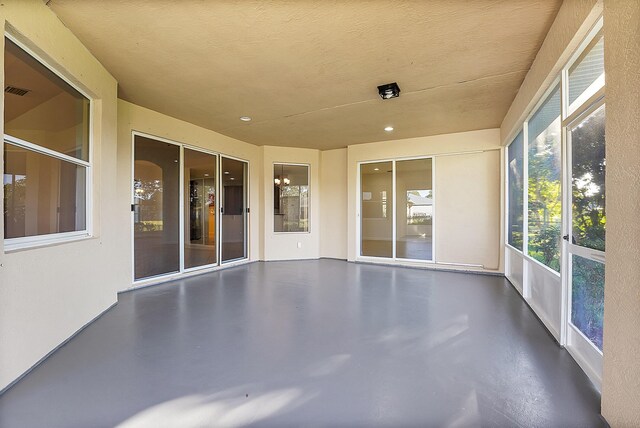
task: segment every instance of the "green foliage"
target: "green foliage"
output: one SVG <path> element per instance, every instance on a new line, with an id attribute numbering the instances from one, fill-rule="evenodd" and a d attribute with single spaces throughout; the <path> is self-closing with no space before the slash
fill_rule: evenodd
<path id="1" fill-rule="evenodd" d="M 560 271 L 560 240 L 561 228 L 560 224 L 550 223 L 541 228 L 530 238 L 529 247 L 529 252 L 530 256 L 556 271 Z"/>
<path id="2" fill-rule="evenodd" d="M 25 215 L 26 194 L 27 180 L 25 176 L 17 175 L 7 175 L 12 178 L 4 184 L 4 199 L 3 204 L 4 208 L 5 228 L 5 234 L 10 222 L 16 224 L 24 223 Z"/>
<path id="3" fill-rule="evenodd" d="M 408 217 L 407 220 L 407 225 L 431 225 L 432 223 L 432 218 L 431 216 L 423 215 L 414 215 L 416 216 Z"/>
<path id="4" fill-rule="evenodd" d="M 560 271 L 560 261 L 561 217 L 562 213 L 560 137 L 560 124 L 558 119 L 534 141 L 529 144 L 528 168 L 529 173 L 528 188 L 528 199 L 529 255 L 544 264 L 556 271 Z"/>
<path id="5" fill-rule="evenodd" d="M 573 256 L 572 271 L 572 307 L 571 322 L 577 327 L 600 349 L 602 348 L 604 309 L 604 293 L 605 273 L 604 264 L 582 258 L 578 256 Z"/>
<path id="6" fill-rule="evenodd" d="M 523 240 L 524 236 L 523 229 L 523 217 L 524 202 L 523 197 L 524 175 L 524 152 L 523 154 L 524 146 L 523 135 L 521 131 L 508 148 L 509 162 L 508 166 L 509 216 L 509 220 L 508 240 L 509 244 L 518 249 L 523 251 Z"/>
<path id="7" fill-rule="evenodd" d="M 605 174 L 606 170 L 605 151 L 605 142 L 604 109 L 601 109 L 581 123 L 579 127 L 573 130 L 571 134 L 572 142 L 572 185 L 573 239 L 579 245 L 603 251 L 605 250 L 605 227 L 606 223 L 605 202 Z"/>

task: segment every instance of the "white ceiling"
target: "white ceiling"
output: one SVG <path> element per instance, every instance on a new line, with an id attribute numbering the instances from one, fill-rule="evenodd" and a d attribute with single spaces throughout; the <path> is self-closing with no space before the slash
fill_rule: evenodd
<path id="1" fill-rule="evenodd" d="M 269 0 L 250 1 L 86 0 L 51 0 L 48 5 L 119 81 L 119 96 L 125 100 L 254 144 L 331 149 L 359 143 L 499 127 L 558 10 L 562 0 L 439 0 L 299 1 Z M 397 81 L 402 91 L 399 98 L 383 101 L 378 97 L 376 85 Z M 252 122 L 240 122 L 239 116 L 252 116 Z M 391 134 L 382 130 L 387 124 L 396 128 Z"/>

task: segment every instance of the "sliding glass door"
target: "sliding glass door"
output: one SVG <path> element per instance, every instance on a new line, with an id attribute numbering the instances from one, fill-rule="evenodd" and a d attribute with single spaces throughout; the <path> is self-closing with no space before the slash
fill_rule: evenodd
<path id="1" fill-rule="evenodd" d="M 134 191 L 133 218 L 134 248 L 134 280 L 176 272 L 180 270 L 180 149 L 178 145 L 161 142 L 140 136 L 135 136 L 134 147 L 134 161 L 133 184 Z"/>
<path id="2" fill-rule="evenodd" d="M 217 261 L 217 243 L 216 218 L 217 195 L 216 186 L 217 156 L 195 150 L 184 148 L 184 202 L 183 206 L 184 212 L 184 267 L 187 269 L 209 265 L 215 265 Z"/>
<path id="3" fill-rule="evenodd" d="M 216 266 L 222 263 L 242 260 L 248 258 L 247 233 L 247 189 L 248 163 L 150 136 L 134 133 L 133 150 L 133 182 L 132 211 L 134 258 L 134 282 L 160 276 Z"/>
<path id="4" fill-rule="evenodd" d="M 432 158 L 419 158 L 421 159 L 393 160 L 360 164 L 360 256 L 393 259 L 402 259 L 410 261 L 433 261 L 433 181 Z"/>
<path id="5" fill-rule="evenodd" d="M 361 210 L 361 256 L 367 256 L 393 258 L 393 212 L 392 208 L 393 188 L 393 166 L 391 161 L 364 164 L 360 165 Z"/>
<path id="6" fill-rule="evenodd" d="M 221 212 L 222 222 L 221 259 L 223 263 L 226 262 L 246 258 L 247 256 L 247 191 L 247 164 L 246 162 L 222 156 L 221 165 L 221 185 L 222 199 Z"/>
<path id="7" fill-rule="evenodd" d="M 432 158 L 419 159 L 396 161 L 396 258 L 419 260 L 432 260 L 433 236 L 432 231 L 433 207 Z"/>

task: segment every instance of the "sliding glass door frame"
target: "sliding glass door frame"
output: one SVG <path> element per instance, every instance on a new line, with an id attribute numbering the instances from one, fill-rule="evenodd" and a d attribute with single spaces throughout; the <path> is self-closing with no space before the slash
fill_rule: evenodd
<path id="1" fill-rule="evenodd" d="M 140 286 L 150 283 L 165 281 L 174 278 L 178 278 L 185 274 L 206 271 L 214 271 L 224 267 L 245 263 L 249 258 L 249 186 L 249 160 L 226 155 L 213 151 L 150 134 L 133 130 L 131 134 L 131 196 L 130 200 L 132 209 L 130 222 L 131 230 L 131 249 L 132 271 L 131 278 L 133 286 Z M 133 210 L 135 203 L 135 140 L 136 136 L 154 140 L 159 142 L 173 145 L 179 147 L 180 152 L 179 165 L 179 244 L 179 270 L 152 276 L 135 279 L 135 214 Z M 216 263 L 193 267 L 185 269 L 185 224 L 184 161 L 184 153 L 185 149 L 191 150 L 210 155 L 215 156 L 216 172 L 215 196 L 217 200 L 215 234 L 216 232 Z M 245 183 L 244 198 L 244 247 L 244 257 L 222 262 L 222 247 L 221 243 L 222 231 L 222 220 L 220 214 L 222 187 L 222 157 L 242 162 L 246 164 L 244 176 Z"/>
<path id="2" fill-rule="evenodd" d="M 576 50 L 561 72 L 561 110 L 563 163 L 562 192 L 563 197 L 562 254 L 562 263 L 561 276 L 562 284 L 561 329 L 561 345 L 567 350 L 600 389 L 601 384 L 603 364 L 603 352 L 576 326 L 572 322 L 573 257 L 576 256 L 605 265 L 605 251 L 588 248 L 573 243 L 573 188 L 572 184 L 573 170 L 572 144 L 570 134 L 579 124 L 606 105 L 605 93 L 606 89 L 604 82 L 600 88 L 574 107 L 569 104 L 569 70 L 585 53 L 588 46 L 602 34 L 603 21 L 601 16 L 598 21 Z"/>
<path id="3" fill-rule="evenodd" d="M 387 158 L 363 161 L 357 162 L 357 175 L 356 196 L 358 199 L 356 217 L 357 221 L 356 234 L 356 260 L 366 262 L 390 264 L 419 265 L 431 265 L 436 263 L 435 240 L 436 242 L 436 223 L 437 219 L 436 210 L 436 202 L 435 198 L 436 192 L 435 186 L 436 168 L 435 156 L 431 155 L 419 156 L 395 158 Z M 397 257 L 397 175 L 396 163 L 401 161 L 414 160 L 425 160 L 431 159 L 432 214 L 431 260 L 400 258 Z M 383 162 L 392 162 L 392 187 L 393 191 L 392 204 L 392 257 L 383 257 L 362 255 L 362 178 L 361 173 L 363 165 L 380 163 Z"/>
<path id="4" fill-rule="evenodd" d="M 187 268 L 185 266 L 185 253 L 184 253 L 186 241 L 185 231 L 186 219 L 184 216 L 185 212 L 185 205 L 181 206 L 180 214 L 181 216 L 180 221 L 181 225 L 180 230 L 181 252 L 180 256 L 181 272 L 186 273 L 219 266 L 220 262 L 220 246 L 219 242 L 221 223 L 218 219 L 218 212 L 220 189 L 220 174 L 219 170 L 221 154 L 197 147 L 184 144 L 181 147 L 180 169 L 181 173 L 180 175 L 181 201 L 185 204 L 185 197 L 184 193 L 185 187 L 184 169 L 185 165 L 185 158 L 184 153 L 185 149 L 194 151 L 213 156 L 215 157 L 216 172 L 215 173 L 215 192 L 216 208 L 215 233 L 216 239 L 215 243 L 216 261 L 215 263 Z"/>
<path id="5" fill-rule="evenodd" d="M 249 217 L 250 213 L 249 200 L 249 161 L 232 156 L 220 154 L 218 166 L 218 183 L 219 207 L 218 212 L 220 220 L 218 230 L 219 230 L 218 261 L 220 265 L 231 265 L 235 263 L 242 262 L 249 258 Z M 244 257 L 225 260 L 222 259 L 223 228 L 222 224 L 223 216 L 223 210 L 225 207 L 222 182 L 224 172 L 222 166 L 223 159 L 228 159 L 244 163 L 245 165 L 243 173 L 244 186 L 243 197 L 243 209 Z"/>
<path id="6" fill-rule="evenodd" d="M 151 135 L 133 131 L 131 137 L 131 177 L 130 182 L 131 196 L 130 201 L 131 205 L 130 214 L 131 240 L 131 247 L 132 273 L 131 271 L 132 284 L 137 284 L 156 280 L 160 278 L 170 277 L 179 274 L 183 271 L 182 250 L 181 246 L 182 240 L 181 235 L 183 231 L 179 230 L 178 245 L 179 249 L 178 256 L 178 270 L 174 270 L 164 273 L 140 278 L 136 280 L 135 223 L 135 217 L 136 193 L 135 182 L 136 174 L 135 170 L 136 160 L 136 137 L 141 137 L 177 147 L 179 151 L 179 160 L 181 166 L 182 154 L 182 149 L 181 144 L 174 141 Z M 182 201 L 183 195 L 182 184 L 182 174 L 179 169 L 178 177 L 180 181 L 179 184 L 179 191 L 178 200 Z M 182 222 L 181 217 L 183 212 L 179 204 L 178 206 L 178 218 L 179 228 L 181 229 Z"/>
<path id="7" fill-rule="evenodd" d="M 582 108 L 573 113 L 562 122 L 563 130 L 562 134 L 564 151 L 563 202 L 563 216 L 562 287 L 562 324 L 561 343 L 578 362 L 589 374 L 592 379 L 601 379 L 603 352 L 576 326 L 572 322 L 572 291 L 573 267 L 572 258 L 576 256 L 605 265 L 606 261 L 606 252 L 581 246 L 570 241 L 573 235 L 573 211 L 572 188 L 573 166 L 572 146 L 569 135 L 572 129 L 605 105 L 605 88 L 602 88 L 587 101 Z"/>

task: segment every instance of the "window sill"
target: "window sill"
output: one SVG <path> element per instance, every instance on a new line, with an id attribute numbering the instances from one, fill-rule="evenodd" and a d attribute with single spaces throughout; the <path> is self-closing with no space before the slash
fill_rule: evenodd
<path id="1" fill-rule="evenodd" d="M 73 232 L 40 236 L 32 237 L 5 239 L 4 242 L 4 253 L 6 254 L 40 248 L 55 246 L 63 244 L 85 240 L 94 238 L 86 231 L 79 232 Z"/>

